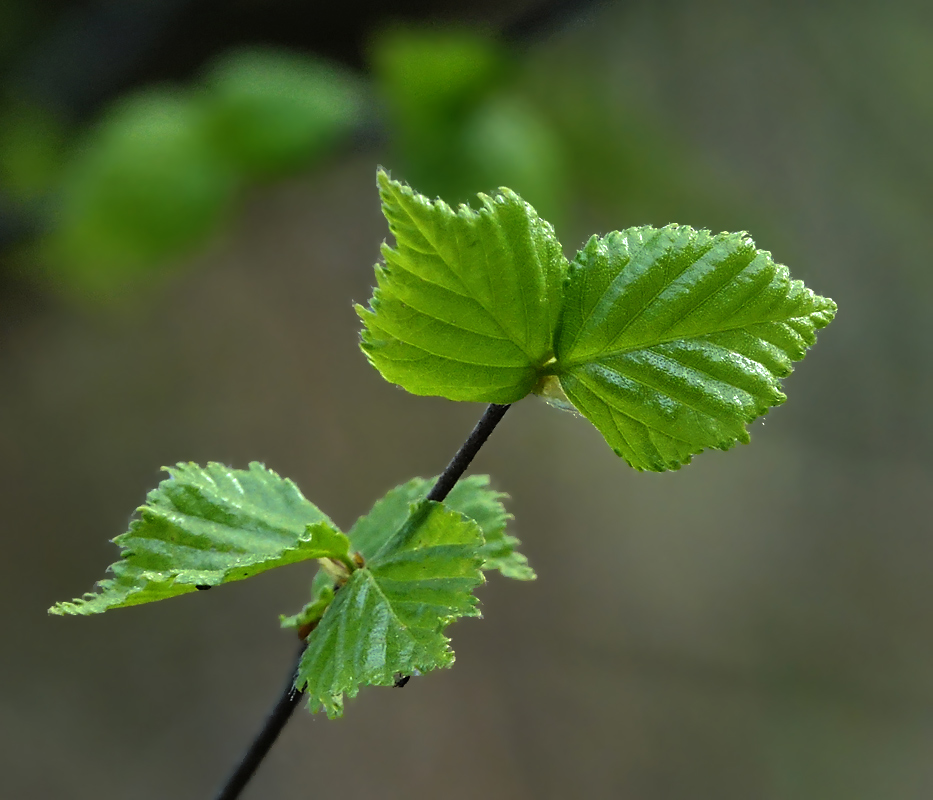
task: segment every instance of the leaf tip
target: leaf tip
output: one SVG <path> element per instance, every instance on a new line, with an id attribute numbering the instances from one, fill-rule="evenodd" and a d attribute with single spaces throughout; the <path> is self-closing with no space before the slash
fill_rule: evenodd
<path id="1" fill-rule="evenodd" d="M 391 186 L 393 182 L 389 171 L 380 165 L 377 168 L 377 186 L 381 189 L 385 189 Z"/>

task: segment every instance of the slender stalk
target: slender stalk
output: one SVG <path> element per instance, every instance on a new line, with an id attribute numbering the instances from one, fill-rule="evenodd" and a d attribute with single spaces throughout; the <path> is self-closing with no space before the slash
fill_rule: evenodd
<path id="1" fill-rule="evenodd" d="M 468 437 L 438 479 L 431 491 L 427 496 L 428 500 L 442 502 L 463 474 L 477 453 L 510 406 L 506 405 L 490 404 Z"/>
<path id="2" fill-rule="evenodd" d="M 262 762 L 300 702 L 303 693 L 295 687 L 298 667 L 305 648 L 303 643 L 282 694 L 270 713 L 262 729 L 246 752 L 223 788 L 217 796 L 216 800 L 236 800 Z"/>
<path id="3" fill-rule="evenodd" d="M 226 784 L 217 796 L 215 800 L 236 800 L 259 767 L 300 702 L 304 692 L 294 686 L 304 646 L 302 646 L 285 689 L 269 715 L 262 729 L 244 755 Z M 443 501 L 459 480 L 510 406 L 506 405 L 490 404 L 466 440 L 451 460 L 427 496 L 428 500 L 439 502 Z"/>

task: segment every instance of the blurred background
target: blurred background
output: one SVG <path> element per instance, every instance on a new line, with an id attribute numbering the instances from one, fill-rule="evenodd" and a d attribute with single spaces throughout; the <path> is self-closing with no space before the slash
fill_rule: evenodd
<path id="1" fill-rule="evenodd" d="M 46 617 L 47 606 L 89 590 L 118 552 L 109 542 L 160 479 L 159 466 L 181 461 L 266 462 L 346 527 L 392 485 L 440 472 L 483 408 L 408 395 L 382 381 L 357 350 L 358 325 L 350 303 L 368 300 L 379 243 L 387 236 L 374 189 L 376 164 L 450 202 L 508 184 L 553 221 L 569 256 L 595 231 L 674 221 L 717 230 L 746 230 L 816 291 L 836 299 L 841 315 L 786 384 L 790 402 L 753 426 L 752 446 L 703 454 L 678 474 L 637 474 L 614 456 L 589 424 L 528 398 L 512 410 L 475 463 L 506 493 L 538 582 L 518 585 L 493 576 L 480 593 L 485 619 L 453 626 L 456 668 L 411 681 L 404 690 L 364 689 L 340 722 L 298 713 L 245 795 L 252 798 L 630 798 L 634 800 L 925 800 L 933 794 L 933 551 L 929 518 L 933 333 L 929 245 L 933 182 L 933 4 L 900 0 L 853 2 L 626 0 L 607 2 L 348 3 L 328 8 L 293 0 L 3 0 L 0 6 L 0 473 L 2 651 L 0 658 L 0 795 L 6 798 L 208 798 L 221 785 L 280 691 L 296 645 L 276 619 L 304 604 L 311 570 L 298 565 L 208 593 L 86 619 Z"/>

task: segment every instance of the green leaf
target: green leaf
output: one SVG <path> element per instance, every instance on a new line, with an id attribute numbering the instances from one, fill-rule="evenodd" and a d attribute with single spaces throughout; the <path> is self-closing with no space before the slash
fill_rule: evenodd
<path id="1" fill-rule="evenodd" d="M 559 407 L 576 409 L 593 422 L 616 452 L 639 470 L 675 470 L 706 448 L 726 449 L 750 439 L 746 425 L 786 399 L 779 384 L 835 314 L 836 304 L 811 292 L 742 233 L 713 234 L 683 226 L 633 228 L 591 240 L 570 265 L 566 266 L 551 228 L 518 196 L 504 188 L 477 213 L 462 205 L 456 214 L 440 200 L 433 202 L 379 172 L 384 214 L 396 239 L 396 249 L 384 245 L 385 267 L 377 267 L 378 284 L 368 309 L 357 308 L 364 322 L 362 349 L 385 378 L 416 394 L 437 394 L 450 399 L 510 403 L 533 391 Z"/>
<path id="2" fill-rule="evenodd" d="M 315 630 L 310 635 L 298 671 L 296 686 L 306 689 L 312 712 L 323 706 L 330 718 L 342 714 L 343 696 L 356 696 L 360 685 L 393 685 L 397 673 L 409 674 L 450 666 L 455 658 L 443 630 L 459 616 L 480 616 L 472 590 L 483 582 L 479 552 L 484 540 L 478 524 L 436 503 L 424 502 L 413 508 L 404 524 L 378 552 L 341 587 Z"/>
<path id="3" fill-rule="evenodd" d="M 529 393 L 538 382 L 543 366 L 551 359 L 567 263 L 551 226 L 539 218 L 532 207 L 506 188 L 494 197 L 480 196 L 484 206 L 477 212 L 464 205 L 455 212 L 441 200 L 431 201 L 380 171 L 378 177 L 383 209 L 397 247 L 382 246 L 385 265 L 376 269 L 378 285 L 367 309 L 356 307 L 364 323 L 362 350 L 385 378 L 415 394 L 443 396 L 450 399 L 502 403 L 514 402 Z"/>
<path id="4" fill-rule="evenodd" d="M 489 476 L 473 475 L 459 481 L 442 504 L 446 511 L 456 511 L 478 525 L 485 542 L 473 553 L 480 558 L 482 570 L 498 569 L 505 577 L 521 580 L 534 580 L 536 576 L 523 555 L 514 551 L 520 540 L 505 533 L 507 523 L 512 517 L 506 511 L 502 502 L 507 495 L 489 489 Z M 415 478 L 393 489 L 375 504 L 369 514 L 359 518 L 348 533 L 350 548 L 361 555 L 370 567 L 373 560 L 409 521 L 437 479 Z M 280 618 L 282 627 L 298 628 L 320 619 L 334 598 L 334 578 L 322 568 L 315 577 L 312 587 L 312 600 L 296 615 Z M 335 704 L 330 713 L 337 713 Z M 337 593 L 342 596 L 345 587 Z"/>
<path id="5" fill-rule="evenodd" d="M 310 558 L 327 558 L 344 563 L 349 567 L 351 563 L 350 548 L 351 544 L 349 538 L 330 523 L 326 521 L 306 525 L 306 537 L 309 541 L 308 549 L 321 553 Z"/>
<path id="6" fill-rule="evenodd" d="M 462 479 L 454 486 L 442 505 L 466 516 L 478 524 L 483 534 L 484 544 L 478 553 L 484 558 L 483 571 L 497 570 L 505 577 L 518 580 L 533 580 L 537 577 L 524 555 L 515 551 L 521 540 L 506 533 L 507 522 L 513 517 L 506 511 L 502 501 L 509 495 L 489 489 L 489 475 L 473 475 Z M 415 478 L 396 487 L 375 503 L 369 514 L 360 517 L 348 532 L 352 550 L 358 552 L 366 559 L 371 558 L 405 522 L 411 512 L 412 505 L 426 498 L 436 479 Z M 315 576 L 312 595 L 332 585 L 332 579 L 322 570 Z"/>
<path id="7" fill-rule="evenodd" d="M 349 539 L 334 528 L 329 519 L 303 496 L 292 482 L 281 477 L 254 461 L 247 470 L 237 470 L 212 462 L 206 468 L 182 463 L 167 470 L 171 476 L 152 491 L 127 532 L 112 540 L 121 547 L 121 560 L 109 567 L 115 577 L 98 582 L 99 592 L 53 606 L 49 613 L 86 615 L 167 598 L 256 575 L 271 568 L 310 559 L 326 557 L 342 561 L 349 560 Z"/>
<path id="8" fill-rule="evenodd" d="M 592 238 L 571 264 L 556 352 L 555 374 L 568 400 L 599 429 L 613 449 L 637 470 L 675 470 L 706 448 L 727 449 L 750 438 L 745 425 L 786 399 L 779 384 L 815 341 L 815 331 L 831 322 L 837 306 L 830 300 L 813 294 L 742 233 L 713 234 L 671 224 L 663 228 L 641 227 Z"/>
<path id="9" fill-rule="evenodd" d="M 490 478 L 486 475 L 472 475 L 459 481 L 444 501 L 444 506 L 460 513 L 476 522 L 482 531 L 485 542 L 479 553 L 484 559 L 483 570 L 497 569 L 505 577 L 521 580 L 532 580 L 537 577 L 524 556 L 514 551 L 520 540 L 505 533 L 507 524 L 512 517 L 506 511 L 502 501 L 508 495 L 488 489 Z M 425 498 L 437 479 L 416 478 L 395 488 L 375 504 L 370 513 L 358 519 L 348 534 L 354 548 L 366 558 L 375 553 L 406 520 L 413 504 Z"/>
<path id="10" fill-rule="evenodd" d="M 511 517 L 506 511 L 502 502 L 508 495 L 488 489 L 489 475 L 473 475 L 459 481 L 444 501 L 443 505 L 462 514 L 476 522 L 482 531 L 485 542 L 479 553 L 484 559 L 483 570 L 497 569 L 506 577 L 521 580 L 533 580 L 537 576 L 527 563 L 527 558 L 514 550 L 521 540 L 504 532 Z M 375 504 L 370 513 L 358 519 L 348 534 L 353 546 L 364 556 L 376 552 L 407 519 L 411 505 L 425 498 L 437 479 L 416 478 L 395 488 Z"/>
<path id="11" fill-rule="evenodd" d="M 479 553 L 484 558 L 483 571 L 498 570 L 503 577 L 524 581 L 537 579 L 537 575 L 529 565 L 526 557 L 514 549 L 520 544 L 520 539 L 506 533 L 507 523 L 514 517 L 506 511 L 502 501 L 509 495 L 489 489 L 489 475 L 474 475 L 458 481 L 444 502 L 445 506 L 457 511 L 476 522 L 482 530 L 485 542 Z M 425 495 L 434 483 L 433 479 L 424 486 Z"/>

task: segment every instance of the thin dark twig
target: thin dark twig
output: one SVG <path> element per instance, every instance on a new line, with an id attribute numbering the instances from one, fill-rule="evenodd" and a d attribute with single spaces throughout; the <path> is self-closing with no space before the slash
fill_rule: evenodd
<path id="1" fill-rule="evenodd" d="M 463 474 L 477 453 L 510 406 L 506 405 L 490 404 L 467 439 L 439 477 L 431 491 L 427 496 L 428 500 L 442 502 Z"/>
<path id="2" fill-rule="evenodd" d="M 243 757 L 221 792 L 217 795 L 216 800 L 236 800 L 262 762 L 300 702 L 304 692 L 295 687 L 298 667 L 305 648 L 303 644 L 284 691 L 269 715 L 264 726 Z M 510 406 L 506 405 L 490 404 L 468 437 L 439 477 L 426 499 L 438 502 L 443 501 L 469 466 L 475 456 Z"/>
<path id="3" fill-rule="evenodd" d="M 285 689 L 269 715 L 262 729 L 246 752 L 223 788 L 217 796 L 216 800 L 236 800 L 262 762 L 300 702 L 304 692 L 295 687 L 298 667 L 305 648 L 303 643 Z"/>

